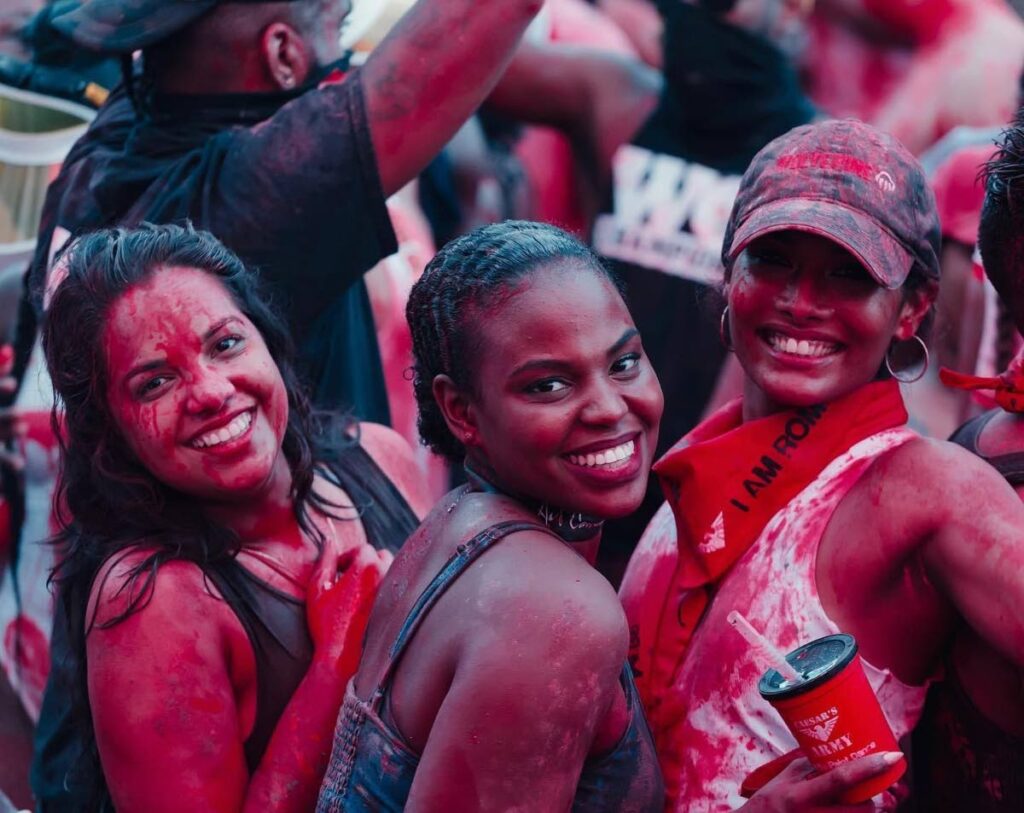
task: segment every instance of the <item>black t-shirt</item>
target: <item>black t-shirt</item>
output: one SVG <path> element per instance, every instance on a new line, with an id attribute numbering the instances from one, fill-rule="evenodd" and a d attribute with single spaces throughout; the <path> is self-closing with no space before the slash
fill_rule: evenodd
<path id="1" fill-rule="evenodd" d="M 137 115 L 125 93 L 117 91 L 67 157 L 61 172 L 47 194 L 37 252 L 30 271 L 29 288 L 37 316 L 49 258 L 67 236 L 109 225 L 176 222 L 189 218 L 196 227 L 211 231 L 258 273 L 275 309 L 286 319 L 299 350 L 300 365 L 319 408 L 350 409 L 360 418 L 387 423 L 388 409 L 374 325 L 362 274 L 397 249 L 373 152 L 359 72 L 355 70 L 342 81 L 289 98 L 285 96 L 156 97 L 145 115 Z"/>

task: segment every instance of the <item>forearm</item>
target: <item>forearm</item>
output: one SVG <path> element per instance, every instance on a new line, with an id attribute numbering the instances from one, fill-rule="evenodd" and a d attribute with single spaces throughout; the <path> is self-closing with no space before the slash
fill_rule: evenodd
<path id="1" fill-rule="evenodd" d="M 419 0 L 371 55 L 362 70 L 374 148 L 385 193 L 391 195 L 419 173 L 488 95 L 507 65 L 525 29 L 542 5 L 542 0 L 507 0 L 484 2 L 477 0 Z"/>
<path id="2" fill-rule="evenodd" d="M 290 701 L 278 723 L 262 760 L 250 779 L 243 809 L 247 813 L 307 813 L 315 808 L 318 793 L 331 751 L 334 729 L 349 675 L 349 669 L 339 670 L 337 664 L 315 659 Z"/>
<path id="3" fill-rule="evenodd" d="M 664 27 L 661 17 L 654 4 L 648 0 L 599 0 L 598 7 L 623 30 L 645 62 L 659 69 L 662 65 L 662 38 Z"/>
<path id="4" fill-rule="evenodd" d="M 660 74 L 635 59 L 589 47 L 552 44 L 541 45 L 523 43 L 487 101 L 488 108 L 525 123 L 556 127 L 572 140 L 577 155 L 587 156 L 595 166 L 601 187 L 609 180 L 612 159 L 618 148 L 632 139 L 656 107 L 662 85 Z"/>

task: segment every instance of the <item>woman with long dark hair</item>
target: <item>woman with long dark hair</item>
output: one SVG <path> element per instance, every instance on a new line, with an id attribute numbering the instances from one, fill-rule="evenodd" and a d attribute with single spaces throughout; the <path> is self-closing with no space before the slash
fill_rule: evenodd
<path id="1" fill-rule="evenodd" d="M 42 338 L 57 397 L 54 419 L 62 438 L 60 565 L 55 574 L 77 671 L 78 765 L 67 779 L 85 809 L 110 804 L 118 810 L 309 810 L 313 805 L 346 681 L 356 668 L 365 618 L 385 564 L 415 526 L 420 502 L 408 447 L 383 427 L 315 418 L 293 370 L 289 337 L 238 258 L 207 233 L 176 225 L 96 232 L 76 240 L 60 260 Z"/>
<path id="2" fill-rule="evenodd" d="M 414 379 L 421 436 L 434 450 L 464 465 L 470 482 L 443 498 L 403 549 L 386 577 L 371 616 L 363 661 L 346 694 L 318 811 L 381 811 L 660 811 L 663 805 L 662 777 L 626 657 L 629 630 L 615 591 L 593 568 L 605 520 L 635 511 L 643 496 L 662 409 L 661 392 L 616 279 L 582 243 L 551 225 L 510 221 L 480 229 L 443 247 L 414 287 L 406 310 L 414 341 Z M 823 809 L 853 780 L 881 769 L 886 757 L 877 758 L 804 783 L 808 767 L 796 766 L 749 805 L 751 810 Z"/>
<path id="3" fill-rule="evenodd" d="M 930 682 L 938 674 L 958 628 L 967 627 L 1017 667 L 1024 668 L 1024 545 L 1024 512 L 1014 492 L 993 470 L 961 448 L 921 437 L 909 428 L 899 385 L 919 379 L 927 362 L 926 334 L 939 284 L 939 226 L 935 202 L 919 163 L 893 137 L 847 119 L 798 128 L 765 146 L 743 177 L 723 247 L 726 307 L 721 319 L 721 338 L 745 369 L 744 393 L 678 442 L 654 467 L 669 498 L 646 532 L 627 570 L 621 592 L 632 629 L 631 649 L 674 810 L 732 810 L 745 775 L 795 748 L 794 738 L 756 690 L 762 665 L 728 623 L 729 612 L 739 610 L 783 652 L 840 630 L 857 638 L 867 674 L 898 740 L 914 729 Z M 830 718 L 820 733 L 835 759 L 844 758 L 844 721 Z"/>

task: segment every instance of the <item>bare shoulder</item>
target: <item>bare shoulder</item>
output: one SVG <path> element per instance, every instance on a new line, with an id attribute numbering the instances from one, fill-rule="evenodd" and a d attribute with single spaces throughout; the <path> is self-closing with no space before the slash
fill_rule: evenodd
<path id="1" fill-rule="evenodd" d="M 467 588 L 472 592 L 478 612 L 474 623 L 493 630 L 499 640 L 530 638 L 541 648 L 555 652 L 561 660 L 584 660 L 593 664 L 610 663 L 617 669 L 625 659 L 628 637 L 626 617 L 614 589 L 597 571 L 559 539 L 541 531 L 525 531 L 512 534 L 488 553 L 468 572 Z M 486 640 L 485 636 L 473 636 L 479 640 Z"/>
<path id="2" fill-rule="evenodd" d="M 359 442 L 398 489 L 420 519 L 431 509 L 432 503 L 424 486 L 424 476 L 416 461 L 413 450 L 409 444 L 399 433 L 388 427 L 376 423 L 359 422 Z"/>
<path id="3" fill-rule="evenodd" d="M 908 479 L 919 488 L 934 488 L 941 489 L 1002 481 L 1001 477 L 987 462 L 954 443 L 930 438 L 918 437 L 892 450 L 880 458 L 879 462 L 889 475 L 900 480 Z"/>
<path id="4" fill-rule="evenodd" d="M 880 503 L 898 506 L 908 520 L 916 513 L 928 518 L 930 524 L 943 523 L 953 516 L 961 518 L 973 508 L 993 508 L 1002 500 L 1015 500 L 1015 495 L 1011 487 L 987 462 L 957 445 L 950 442 L 921 437 L 910 441 L 880 456 L 868 473 L 869 486 L 877 490 Z"/>
<path id="5" fill-rule="evenodd" d="M 90 592 L 88 617 L 94 621 L 94 627 L 107 624 L 128 612 L 154 617 L 169 614 L 180 617 L 209 617 L 212 608 L 221 606 L 223 602 L 198 566 L 191 562 L 174 559 L 155 567 L 150 560 L 158 549 L 143 545 L 133 547 L 111 556 L 98 571 Z"/>

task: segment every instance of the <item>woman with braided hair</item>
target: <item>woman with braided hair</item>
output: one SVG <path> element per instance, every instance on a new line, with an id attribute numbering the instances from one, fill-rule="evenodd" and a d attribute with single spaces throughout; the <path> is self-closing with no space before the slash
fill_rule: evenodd
<path id="1" fill-rule="evenodd" d="M 465 466 L 469 483 L 444 497 L 398 554 L 371 612 L 362 664 L 346 693 L 318 811 L 335 811 L 662 811 L 664 789 L 653 746 L 626 660 L 627 632 L 624 614 L 612 587 L 593 568 L 604 520 L 635 511 L 645 491 L 662 409 L 662 394 L 616 280 L 584 245 L 554 226 L 510 221 L 485 227 L 449 243 L 430 263 L 408 300 L 421 437 L 432 449 Z M 826 805 L 853 778 L 880 770 L 881 757 L 805 782 L 807 767 L 796 766 L 749 805 L 751 810 L 783 810 L 795 797 Z"/>

